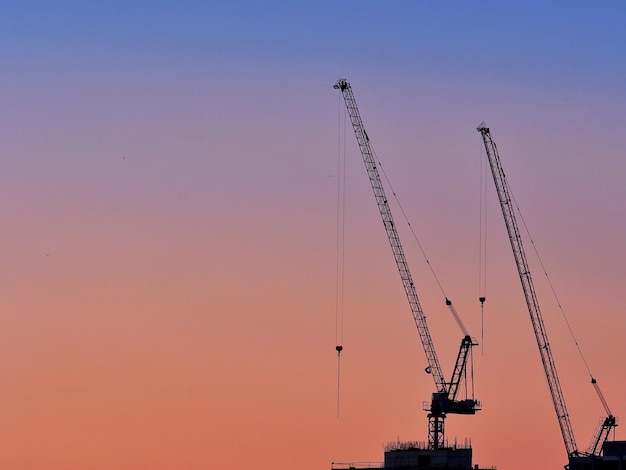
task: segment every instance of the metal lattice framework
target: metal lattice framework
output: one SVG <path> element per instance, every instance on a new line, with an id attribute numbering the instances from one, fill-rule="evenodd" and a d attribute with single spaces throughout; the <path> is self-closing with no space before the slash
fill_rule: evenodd
<path id="1" fill-rule="evenodd" d="M 483 123 L 476 129 L 482 136 L 507 230 L 532 324 L 547 381 L 567 452 L 570 457 L 578 456 L 579 454 L 570 420 L 563 395 L 536 294 L 517 223 L 511 198 L 505 174 L 502 168 L 496 145 L 492 138 L 489 128 Z"/>
<path id="2" fill-rule="evenodd" d="M 362 121 L 350 84 L 344 79 L 339 79 L 333 88 L 341 90 L 363 159 L 375 198 L 410 307 L 428 363 L 427 372 L 432 374 L 437 391 L 432 394 L 432 400 L 424 408 L 428 413 L 429 424 L 428 431 L 430 448 L 437 449 L 445 446 L 444 427 L 446 413 L 463 414 L 474 414 L 482 405 L 472 397 L 458 400 L 456 398 L 460 383 L 467 375 L 467 362 L 471 355 L 471 348 L 477 344 L 468 334 L 450 301 L 446 299 L 447 304 L 464 334 L 450 383 L 445 381 L 426 322 L 426 318 L 421 307 L 408 265 L 392 215 L 377 167 L 376 159 Z"/>
<path id="3" fill-rule="evenodd" d="M 411 275 L 382 183 L 377 167 L 376 160 L 361 118 L 350 84 L 344 79 L 339 79 L 333 88 L 341 90 L 371 184 L 378 207 L 391 247 L 410 307 L 426 356 L 430 372 L 432 373 L 437 389 L 441 393 L 446 393 L 446 384 L 426 321 Z"/>

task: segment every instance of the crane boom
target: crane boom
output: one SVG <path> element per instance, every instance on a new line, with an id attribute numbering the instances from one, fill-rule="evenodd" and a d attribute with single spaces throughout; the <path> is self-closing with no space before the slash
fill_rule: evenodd
<path id="1" fill-rule="evenodd" d="M 426 319 L 420 304 L 408 265 L 392 215 L 377 167 L 376 159 L 359 113 L 350 84 L 344 79 L 339 79 L 333 88 L 341 90 L 347 108 L 383 223 L 419 335 L 424 349 L 428 364 L 426 371 L 432 374 L 437 391 L 433 393 L 431 402 L 424 405 L 424 410 L 428 412 L 428 440 L 431 450 L 445 447 L 444 426 L 446 413 L 461 414 L 474 414 L 481 409 L 481 403 L 473 398 L 473 375 L 472 378 L 472 398 L 468 397 L 467 388 L 464 399 L 456 399 L 460 383 L 467 375 L 467 361 L 472 358 L 471 348 L 477 344 L 469 335 L 450 301 L 446 298 L 446 304 L 455 318 L 464 334 L 451 380 L 446 382 L 427 326 Z"/>
<path id="2" fill-rule="evenodd" d="M 377 167 L 376 161 L 349 82 L 344 79 L 339 79 L 333 88 L 341 90 L 346 106 L 358 143 L 384 226 L 404 288 L 417 329 L 424 349 L 428 364 L 428 369 L 431 373 L 438 391 L 442 393 L 446 393 L 446 384 L 427 324 L 412 278 L 408 265 L 393 218 Z"/>
<path id="3" fill-rule="evenodd" d="M 541 358 L 565 446 L 569 457 L 574 457 L 579 455 L 573 431 L 563 395 L 543 320 L 519 231 L 505 174 L 502 168 L 496 145 L 487 126 L 482 122 L 476 130 L 481 134 L 487 154 L 504 219 L 516 264 Z"/>

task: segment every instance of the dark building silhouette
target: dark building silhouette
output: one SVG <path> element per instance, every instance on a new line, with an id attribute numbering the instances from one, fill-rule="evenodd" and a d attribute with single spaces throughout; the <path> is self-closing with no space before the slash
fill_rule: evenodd
<path id="1" fill-rule="evenodd" d="M 626 441 L 604 441 L 602 448 L 602 456 L 590 456 L 574 457 L 570 459 L 569 470 L 626 470 Z"/>
<path id="2" fill-rule="evenodd" d="M 472 463 L 472 447 L 467 443 L 460 445 L 456 444 L 435 449 L 430 448 L 425 443 L 415 442 L 396 442 L 386 445 L 383 463 L 370 462 L 362 463 L 333 463 L 332 470 L 384 470 L 388 469 L 401 470 L 420 470 L 443 469 L 474 470 L 495 470 L 496 467 L 481 467 Z"/>

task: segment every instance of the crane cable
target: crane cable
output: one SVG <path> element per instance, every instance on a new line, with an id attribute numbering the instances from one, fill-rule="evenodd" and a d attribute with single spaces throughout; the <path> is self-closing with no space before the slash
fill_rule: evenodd
<path id="1" fill-rule="evenodd" d="M 465 336 L 469 335 L 467 330 L 454 307 L 446 294 L 440 281 L 422 245 L 419 240 L 407 215 L 386 173 L 384 168 L 373 147 L 371 147 L 372 153 L 377 163 L 377 167 L 381 170 L 383 176 L 396 202 L 405 222 L 408 226 L 413 238 L 417 244 L 430 271 L 445 300 L 445 303 L 453 317 Z"/>
<path id="2" fill-rule="evenodd" d="M 488 189 L 487 178 L 488 166 L 485 158 L 483 158 L 483 146 L 481 143 L 480 150 L 480 168 L 479 172 L 480 176 L 479 201 L 480 210 L 479 233 L 478 292 L 481 309 L 481 354 L 484 354 L 484 303 L 486 299 L 487 281 L 486 267 L 487 255 L 487 209 L 486 205 L 487 197 L 487 187 Z"/>
<path id="3" fill-rule="evenodd" d="M 424 259 L 430 270 L 444 298 L 448 299 L 442 286 L 418 238 L 412 226 L 396 193 L 387 175 L 381 162 L 373 148 L 372 149 L 373 156 L 376 160 L 378 167 L 381 171 L 383 176 L 389 187 L 407 225 L 422 254 Z"/>
<path id="4" fill-rule="evenodd" d="M 336 295 L 335 310 L 336 336 L 337 366 L 337 393 L 336 416 L 339 417 L 340 390 L 340 366 L 341 352 L 343 348 L 344 301 L 345 233 L 346 160 L 345 150 L 347 113 L 344 110 L 342 127 L 342 104 L 340 95 L 339 103 L 338 124 L 338 145 L 337 168 L 337 209 L 336 232 Z"/>
<path id="5" fill-rule="evenodd" d="M 566 314 L 558 297 L 555 289 L 545 267 L 519 207 L 510 187 L 508 187 L 511 198 L 516 210 L 519 215 L 526 233 L 543 272 L 556 302 L 570 334 L 578 351 L 584 365 L 588 373 L 595 390 L 605 410 L 610 417 L 612 414 L 596 380 L 593 375 L 579 343 L 576 337 Z"/>

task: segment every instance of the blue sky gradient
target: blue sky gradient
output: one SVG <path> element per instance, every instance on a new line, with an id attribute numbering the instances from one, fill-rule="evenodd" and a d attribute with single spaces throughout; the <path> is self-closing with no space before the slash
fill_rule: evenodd
<path id="1" fill-rule="evenodd" d="M 625 277 L 626 202 L 626 7 L 624 2 L 531 2 L 321 1 L 317 2 L 5 1 L 0 4 L 0 221 L 0 332 L 0 354 L 6 367 L 0 374 L 0 468 L 172 469 L 242 468 L 319 470 L 334 460 L 380 460 L 382 441 L 426 439 L 426 419 L 416 407 L 432 393 L 432 383 L 422 375 L 423 358 L 352 135 L 347 131 L 346 341 L 342 359 L 342 417 L 336 420 L 335 302 L 337 165 L 342 100 L 332 86 L 340 76 L 351 81 L 370 138 L 420 238 L 470 331 L 481 331 L 476 294 L 480 138 L 475 128 L 484 119 L 492 129 L 510 183 L 590 361 L 616 416 L 626 416 L 623 374 L 614 372 L 624 359 L 623 281 Z M 490 193 L 489 304 L 485 353 L 476 370 L 484 411 L 472 421 L 450 419 L 450 438 L 472 436 L 477 464 L 523 470 L 529 447 L 545 457 L 546 469 L 566 464 L 563 449 L 495 197 Z M 580 447 L 584 447 L 602 411 L 572 348 L 558 312 L 545 320 Z M 442 309 L 438 291 L 409 238 L 401 232 L 445 371 L 459 343 Z"/>

